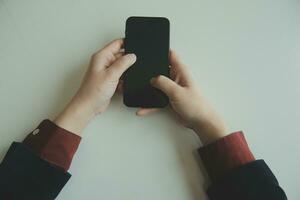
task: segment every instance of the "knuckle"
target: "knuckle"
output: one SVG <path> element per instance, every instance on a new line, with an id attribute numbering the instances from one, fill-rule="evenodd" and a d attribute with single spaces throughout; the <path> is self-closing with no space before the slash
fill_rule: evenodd
<path id="1" fill-rule="evenodd" d="M 100 50 L 100 51 L 93 54 L 92 53 L 91 59 L 94 61 L 101 60 L 99 59 L 103 58 L 104 53 L 103 50 Z"/>
<path id="2" fill-rule="evenodd" d="M 123 40 L 121 39 L 115 39 L 115 41 L 114 39 L 112 43 L 115 43 L 120 46 L 123 44 Z"/>
<path id="3" fill-rule="evenodd" d="M 96 59 L 97 53 L 93 53 L 91 56 L 91 60 L 94 61 Z"/>
<path id="4" fill-rule="evenodd" d="M 92 53 L 91 60 L 93 61 L 97 61 L 99 58 L 99 53 L 94 53 L 93 55 Z"/>

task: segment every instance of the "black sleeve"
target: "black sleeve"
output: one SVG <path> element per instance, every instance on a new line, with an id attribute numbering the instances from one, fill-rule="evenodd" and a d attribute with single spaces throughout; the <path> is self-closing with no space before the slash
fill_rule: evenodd
<path id="1" fill-rule="evenodd" d="M 277 180 L 269 168 L 263 160 L 257 160 L 241 166 L 231 171 L 218 181 L 213 183 L 208 189 L 207 193 L 210 199 L 211 200 L 275 200 L 286 200 L 287 198 L 283 190 L 279 185 Z"/>
<path id="2" fill-rule="evenodd" d="M 2 162 L 0 166 L 0 199 L 19 200 L 46 200 L 55 199 L 56 197 L 67 182 L 71 176 L 71 175 L 45 161 L 36 155 L 27 148 L 24 144 L 20 143 L 14 142 L 10 147 Z"/>

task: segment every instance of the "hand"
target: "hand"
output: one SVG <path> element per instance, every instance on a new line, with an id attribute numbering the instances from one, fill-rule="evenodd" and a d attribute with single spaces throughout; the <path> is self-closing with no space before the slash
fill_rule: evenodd
<path id="1" fill-rule="evenodd" d="M 169 98 L 171 107 L 179 117 L 185 126 L 194 130 L 200 138 L 203 144 L 207 144 L 213 142 L 219 138 L 224 137 L 227 133 L 227 129 L 225 124 L 222 120 L 213 109 L 209 103 L 205 100 L 201 93 L 192 79 L 184 64 L 182 64 L 178 57 L 177 57 L 173 51 L 171 51 L 169 56 L 171 68 L 170 69 L 170 75 L 171 79 L 165 76 L 161 75 L 152 79 L 151 80 L 151 84 L 165 93 Z M 137 115 L 142 116 L 151 112 L 156 109 L 148 109 L 142 108 L 137 111 Z"/>
<path id="2" fill-rule="evenodd" d="M 111 98 L 115 92 L 121 76 L 136 60 L 136 56 L 133 54 L 124 55 L 122 51 L 123 41 L 121 38 L 108 44 L 102 49 L 94 54 L 91 59 L 90 64 L 82 83 L 81 86 L 71 101 L 62 113 L 61 112 L 54 121 L 57 125 L 70 131 L 77 134 L 80 134 L 89 121 L 96 115 L 105 111 L 110 103 Z"/>

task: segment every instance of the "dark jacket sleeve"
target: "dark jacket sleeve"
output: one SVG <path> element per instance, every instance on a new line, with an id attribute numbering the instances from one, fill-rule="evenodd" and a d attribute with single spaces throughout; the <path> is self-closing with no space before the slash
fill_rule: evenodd
<path id="1" fill-rule="evenodd" d="M 61 169 L 54 166 L 42 159 L 34 153 L 27 147 L 21 143 L 13 142 L 8 151 L 0 166 L 0 199 L 19 200 L 46 200 L 55 199 L 56 197 L 67 182 L 71 176 L 69 173 L 65 172 Z"/>
<path id="2" fill-rule="evenodd" d="M 215 182 L 209 187 L 207 192 L 210 200 L 267 200 L 286 200 L 287 198 L 284 192 L 279 185 L 277 180 L 269 168 L 263 160 L 256 160 L 232 170 Z"/>

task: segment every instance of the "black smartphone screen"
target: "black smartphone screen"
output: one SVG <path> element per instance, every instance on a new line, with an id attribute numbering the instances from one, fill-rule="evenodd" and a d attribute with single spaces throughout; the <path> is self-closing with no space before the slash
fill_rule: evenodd
<path id="1" fill-rule="evenodd" d="M 125 53 L 134 53 L 137 57 L 136 63 L 126 71 L 123 77 L 124 85 L 123 84 L 124 94 L 124 104 L 130 107 L 143 107 L 147 108 L 164 107 L 168 104 L 168 97 L 161 91 L 151 86 L 150 79 L 159 75 L 164 75 L 169 77 L 169 33 L 170 27 L 168 18 L 154 17 L 129 17 L 126 22 L 125 41 Z"/>

